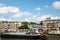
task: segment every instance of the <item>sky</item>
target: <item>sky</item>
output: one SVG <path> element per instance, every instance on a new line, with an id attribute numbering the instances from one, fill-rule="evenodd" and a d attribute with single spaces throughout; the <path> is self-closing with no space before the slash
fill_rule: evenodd
<path id="1" fill-rule="evenodd" d="M 13 21 L 26 22 L 24 21 L 31 22 L 37 22 L 37 23 L 41 21 L 46 19 L 47 18 L 51 17 L 51 19 L 60 19 L 60 0 L 0 0 L 0 21 Z"/>

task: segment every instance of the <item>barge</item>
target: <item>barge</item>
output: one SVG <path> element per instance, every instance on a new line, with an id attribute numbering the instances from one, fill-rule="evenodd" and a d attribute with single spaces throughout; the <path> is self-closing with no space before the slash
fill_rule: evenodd
<path id="1" fill-rule="evenodd" d="M 12 33 L 8 32 L 10 33 L 3 33 L 1 34 L 1 38 L 15 38 L 26 39 L 38 39 L 47 40 L 47 39 L 46 35 L 36 34 L 38 33 L 33 34 L 27 33 L 26 32 L 21 34 L 21 31 L 19 34 L 18 32 L 16 33 L 10 32 Z"/>

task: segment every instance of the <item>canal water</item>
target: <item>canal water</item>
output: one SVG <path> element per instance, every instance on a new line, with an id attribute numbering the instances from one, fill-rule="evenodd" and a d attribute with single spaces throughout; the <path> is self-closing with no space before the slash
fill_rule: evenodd
<path id="1" fill-rule="evenodd" d="M 0 40 L 42 40 L 40 39 L 24 39 L 12 38 L 13 39 L 9 38 L 1 38 L 0 36 Z M 54 36 L 48 36 L 48 39 L 46 40 L 60 40 L 60 37 L 54 37 L 56 36 L 52 37 Z"/>
<path id="2" fill-rule="evenodd" d="M 41 40 L 39 39 L 24 39 L 12 38 L 13 39 L 9 38 L 0 38 L 0 40 Z"/>
<path id="3" fill-rule="evenodd" d="M 14 38 L 16 39 L 12 38 L 14 39 L 8 38 L 0 38 L 0 40 L 26 40 L 24 39 L 20 39 Z"/>

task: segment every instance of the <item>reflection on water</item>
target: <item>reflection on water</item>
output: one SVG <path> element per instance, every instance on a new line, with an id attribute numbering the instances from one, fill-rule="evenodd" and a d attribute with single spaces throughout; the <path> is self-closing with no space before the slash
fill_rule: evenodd
<path id="1" fill-rule="evenodd" d="M 23 39 L 16 39 L 12 38 L 14 39 L 8 38 L 0 38 L 0 40 L 25 40 Z"/>
<path id="2" fill-rule="evenodd" d="M 27 40 L 25 39 L 0 39 L 3 40 Z"/>
<path id="3" fill-rule="evenodd" d="M 16 39 L 12 38 L 13 39 L 9 38 L 0 38 L 0 40 L 41 40 L 39 39 L 22 39 L 14 38 Z"/>

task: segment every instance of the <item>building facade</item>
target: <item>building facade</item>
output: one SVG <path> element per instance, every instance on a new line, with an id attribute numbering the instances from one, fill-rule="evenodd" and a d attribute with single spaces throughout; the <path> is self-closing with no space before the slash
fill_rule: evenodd
<path id="1" fill-rule="evenodd" d="M 19 27 L 23 26 L 22 25 L 22 23 L 18 22 L 8 22 L 6 21 L 2 22 L 1 20 L 0 25 L 0 33 L 1 31 L 4 32 L 5 30 L 12 31 L 17 31 Z"/>
<path id="2" fill-rule="evenodd" d="M 53 34 L 54 33 L 57 34 L 55 33 L 59 34 L 60 32 L 60 20 L 58 19 L 53 19 L 55 20 L 50 19 L 48 20 L 44 20 L 43 23 L 47 28 L 47 30 L 50 31 L 48 32 Z"/>

